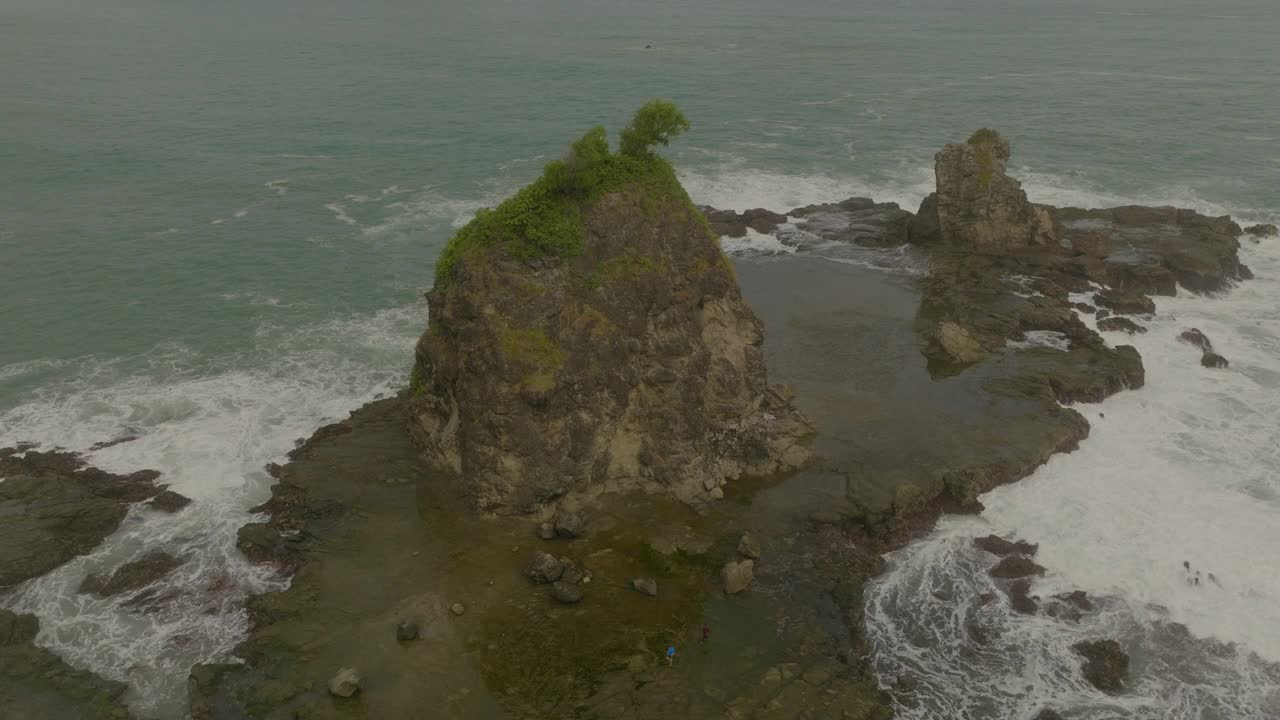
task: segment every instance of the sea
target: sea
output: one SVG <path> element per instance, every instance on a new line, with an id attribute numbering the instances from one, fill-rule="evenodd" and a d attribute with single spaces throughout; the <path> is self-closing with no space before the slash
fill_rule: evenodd
<path id="1" fill-rule="evenodd" d="M 136 508 L 100 549 L 4 596 L 0 603 L 41 617 L 39 642 L 74 664 L 129 683 L 131 705 L 142 717 L 183 718 L 186 672 L 194 663 L 224 660 L 247 631 L 244 596 L 286 586 L 287 580 L 247 564 L 234 547 L 235 531 L 269 493 L 264 464 L 282 459 L 298 438 L 405 384 L 437 255 L 455 229 L 531 180 L 581 132 L 600 123 L 615 133 L 646 99 L 665 97 L 682 107 L 693 127 L 666 151 L 695 203 L 778 210 L 861 195 L 915 209 L 932 184 L 932 153 L 989 125 L 1013 141 L 1011 169 L 1034 201 L 1059 205 L 1171 204 L 1248 223 L 1280 221 L 1280 5 L 1273 0 L 650 0 L 470 0 L 0 0 L 0 446 L 27 441 L 84 452 L 93 464 L 118 472 L 154 468 L 195 506 L 171 517 Z M 1080 409 L 1094 429 L 1077 452 L 1056 457 L 1030 478 L 984 495 L 981 515 L 943 520 L 933 534 L 891 555 L 889 571 L 867 588 L 867 630 L 881 684 L 906 688 L 900 718 L 1025 719 L 1050 706 L 1069 718 L 1280 718 L 1280 238 L 1241 247 L 1257 278 L 1217 297 L 1160 297 L 1149 333 L 1132 339 L 1146 361 L 1147 386 Z M 1100 609 L 1077 623 L 1009 615 L 981 598 L 992 590 L 985 557 L 968 540 L 989 532 L 1039 543 L 1037 595 L 1084 589 Z M 159 544 L 188 558 L 171 582 L 201 590 L 143 616 L 75 589 L 81 579 Z M 1109 697 L 1080 680 L 1074 642 L 1115 636 L 1134 649 L 1129 691 Z M 1207 372 L 1175 335 L 1189 325 L 1203 329 L 1232 366 Z M 975 617 L 995 639 L 975 648 L 964 628 Z M 135 434 L 137 439 L 94 452 L 92 444 Z"/>

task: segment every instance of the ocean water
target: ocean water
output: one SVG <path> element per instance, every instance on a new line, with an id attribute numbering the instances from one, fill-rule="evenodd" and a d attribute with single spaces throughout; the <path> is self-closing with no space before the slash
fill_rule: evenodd
<path id="1" fill-rule="evenodd" d="M 435 257 L 455 228 L 531 179 L 581 131 L 600 122 L 615 131 L 644 100 L 660 95 L 678 102 L 694 125 L 669 151 L 696 202 L 777 210 L 864 194 L 913 209 L 931 186 L 932 153 L 983 125 L 996 126 L 1014 142 L 1013 169 L 1034 200 L 1058 204 L 1171 203 L 1254 222 L 1280 219 L 1280 75 L 1274 71 L 1280 12 L 1273 0 L 1054 0 L 726 2 L 301 0 L 208 2 L 131 0 L 4 0 L 0 10 L 0 444 L 29 440 L 79 450 L 129 432 L 141 439 L 90 454 L 93 462 L 114 471 L 153 467 L 198 505 L 171 519 L 137 510 L 101 549 L 2 599 L 43 619 L 40 641 L 75 663 L 131 683 L 134 706 L 147 716 L 180 717 L 186 668 L 224 655 L 244 631 L 241 597 L 285 582 L 248 567 L 231 546 L 234 530 L 268 491 L 263 464 L 280 459 L 298 437 L 405 381 Z M 1145 638 L 1181 622 L 1195 643 L 1232 643 L 1239 670 L 1185 682 L 1254 703 L 1225 717 L 1275 717 L 1266 661 L 1280 661 L 1274 574 L 1277 388 L 1277 242 L 1244 252 L 1260 278 L 1223 298 L 1162 300 L 1151 332 L 1137 341 L 1148 366 L 1148 388 L 1084 410 L 1098 429 L 1078 454 L 1056 459 L 1027 482 L 993 493 L 981 518 L 945 523 L 935 536 L 900 553 L 883 587 L 904 596 L 913 573 L 982 580 L 962 546 L 970 523 L 1040 541 L 1049 582 L 1097 593 L 1129 638 Z M 160 543 L 192 558 L 173 584 L 196 589 L 163 613 L 141 619 L 117 605 L 74 595 L 79 579 Z M 1234 363 L 1229 371 L 1209 374 L 1171 337 L 1185 324 L 1198 324 Z M 977 682 L 960 667 L 938 662 L 941 681 L 917 680 L 938 708 Z M 909 654 L 892 639 L 901 629 L 888 619 L 876 629 L 886 679 Z M 1179 574 L 1183 558 L 1221 579 L 1221 587 L 1189 589 Z M 1065 648 L 1062 628 L 1025 628 L 1013 618 L 1010 632 Z M 1175 675 L 1152 670 L 1140 695 L 1156 703 Z M 1012 697 L 1026 695 L 1019 675 L 987 674 Z M 1069 691 L 1046 680 L 1035 692 L 1054 699 Z M 1008 701 L 984 717 L 1023 717 Z M 1069 717 L 1109 717 L 1104 707 Z M 1244 691 L 1235 676 L 1260 679 Z"/>

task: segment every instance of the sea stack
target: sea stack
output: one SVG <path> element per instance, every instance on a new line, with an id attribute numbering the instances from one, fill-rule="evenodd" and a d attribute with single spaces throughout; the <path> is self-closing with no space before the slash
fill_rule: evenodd
<path id="1" fill-rule="evenodd" d="M 1031 246 L 1057 245 L 1053 221 L 1047 211 L 1030 203 L 1019 182 L 1005 173 L 1011 151 L 1009 142 L 994 130 L 984 128 L 974 132 L 967 142 L 948 144 L 935 155 L 936 191 L 923 200 L 911 231 L 911 241 L 919 243 L 938 242 L 984 252 L 1001 253 Z"/>
<path id="2" fill-rule="evenodd" d="M 786 389 L 768 386 L 761 348 L 762 324 L 742 298 L 733 269 L 701 213 L 692 205 L 669 164 L 652 151 L 688 126 L 671 104 L 656 100 L 642 108 L 622 135 L 620 152 L 611 152 L 602 127 L 587 132 L 565 159 L 549 164 L 542 177 L 497 208 L 483 211 L 456 235 L 441 258 L 429 302 L 429 328 L 418 343 L 411 385 L 411 430 L 427 461 L 460 479 L 476 508 L 504 514 L 530 512 L 563 496 L 635 488 L 666 490 L 693 504 L 721 497 L 727 480 L 794 469 L 806 459 L 809 425 L 792 406 Z"/>

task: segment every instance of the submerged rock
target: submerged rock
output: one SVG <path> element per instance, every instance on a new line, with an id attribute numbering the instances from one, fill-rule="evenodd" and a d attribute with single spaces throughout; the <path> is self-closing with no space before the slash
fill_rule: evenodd
<path id="1" fill-rule="evenodd" d="M 113 596 L 139 589 L 154 582 L 182 565 L 184 561 L 165 551 L 155 550 L 147 553 L 142 557 L 122 565 L 108 575 L 92 574 L 86 577 L 79 587 L 80 593 L 91 593 L 106 597 Z"/>
<path id="2" fill-rule="evenodd" d="M 753 579 L 753 572 L 754 564 L 753 560 L 747 559 L 739 561 L 731 561 L 725 564 L 721 571 L 721 578 L 724 590 L 728 595 L 736 594 L 748 589 Z"/>
<path id="3" fill-rule="evenodd" d="M 1203 351 L 1212 351 L 1213 347 L 1211 341 L 1199 329 L 1191 328 L 1180 333 L 1179 338 L 1180 341 L 1191 344 L 1199 348 Z"/>
<path id="4" fill-rule="evenodd" d="M 1229 361 L 1224 357 L 1212 351 L 1206 351 L 1202 354 L 1201 363 L 1202 366 L 1208 368 L 1225 368 L 1229 366 Z"/>
<path id="5" fill-rule="evenodd" d="M 601 160 L 572 160 L 642 168 L 642 176 L 590 194 L 548 189 L 549 176 L 496 210 L 481 214 L 455 237 L 441 262 L 441 275 L 428 295 L 430 326 L 417 345 L 411 396 L 411 430 L 426 459 L 460 479 L 476 508 L 501 513 L 526 513 L 571 493 L 586 496 L 608 483 L 615 488 L 664 489 L 689 503 L 710 501 L 703 481 L 766 475 L 798 467 L 808 456 L 809 424 L 767 384 L 760 321 L 742 299 L 732 266 L 665 162 L 654 156 L 624 161 L 604 148 Z M 549 213 L 572 207 L 556 237 L 564 243 L 549 251 L 517 221 L 516 209 L 536 196 Z"/>
<path id="6" fill-rule="evenodd" d="M 1085 658 L 1081 668 L 1086 679 L 1101 691 L 1114 693 L 1123 690 L 1129 667 L 1130 658 L 1117 641 L 1112 640 L 1083 641 L 1073 645 L 1073 649 Z"/>
<path id="7" fill-rule="evenodd" d="M 973 544 L 980 549 L 1001 557 L 1015 554 L 1031 556 L 1038 552 L 1038 545 L 1022 541 L 1012 541 L 993 535 L 974 539 Z"/>
<path id="8" fill-rule="evenodd" d="M 192 502 L 191 499 L 173 491 L 165 490 L 152 499 L 148 504 L 155 509 L 170 513 L 174 513 L 184 508 Z"/>

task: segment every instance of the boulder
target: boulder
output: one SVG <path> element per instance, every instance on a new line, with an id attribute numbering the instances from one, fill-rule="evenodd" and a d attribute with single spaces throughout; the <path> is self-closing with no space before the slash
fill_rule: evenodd
<path id="1" fill-rule="evenodd" d="M 1131 334 L 1139 334 L 1147 332 L 1146 328 L 1123 316 L 1112 316 L 1098 321 L 1097 326 L 1099 330 L 1106 331 L 1110 331 L 1125 332 Z"/>
<path id="2" fill-rule="evenodd" d="M 992 577 L 1006 579 L 1021 578 L 1036 575 L 1044 575 L 1045 569 L 1026 557 L 1017 555 L 1011 555 L 1004 558 L 988 571 Z"/>
<path id="3" fill-rule="evenodd" d="M 575 512 L 565 511 L 556 513 L 553 523 L 556 537 L 571 539 L 579 537 L 582 533 L 584 528 L 584 523 L 581 515 Z"/>
<path id="4" fill-rule="evenodd" d="M 556 534 L 554 524 L 549 522 L 539 524 L 539 537 L 544 540 L 552 540 L 556 538 Z"/>
<path id="5" fill-rule="evenodd" d="M 638 578 L 632 581 L 632 587 L 637 591 L 650 596 L 656 596 L 658 592 L 657 582 L 650 578 Z"/>
<path id="6" fill-rule="evenodd" d="M 993 535 L 974 539 L 973 544 L 980 549 L 995 555 L 1002 557 L 1015 554 L 1031 556 L 1037 552 L 1038 545 L 1020 541 L 1012 541 Z"/>
<path id="7" fill-rule="evenodd" d="M 583 592 L 579 584 L 566 581 L 562 579 L 551 584 L 551 596 L 558 601 L 565 604 L 575 604 L 581 601 L 583 596 Z"/>
<path id="8" fill-rule="evenodd" d="M 1094 314 L 1098 312 L 1097 308 L 1087 303 L 1080 302 L 1072 303 L 1072 307 L 1082 313 L 1089 314 Z"/>
<path id="9" fill-rule="evenodd" d="M 533 552 L 524 572 L 533 582 L 543 584 L 555 582 L 560 579 L 564 572 L 565 566 L 562 562 L 548 553 L 539 550 Z"/>
<path id="10" fill-rule="evenodd" d="M 1085 658 L 1081 668 L 1086 679 L 1101 691 L 1114 693 L 1123 690 L 1129 666 L 1129 656 L 1123 650 L 1118 642 L 1113 640 L 1083 641 L 1073 645 L 1073 649 Z"/>
<path id="11" fill-rule="evenodd" d="M 1202 354 L 1201 363 L 1202 366 L 1208 368 L 1225 368 L 1229 366 L 1229 361 L 1224 357 L 1212 351 L 1206 351 Z"/>
<path id="12" fill-rule="evenodd" d="M 82 581 L 78 591 L 82 593 L 91 593 L 107 597 L 137 590 L 151 584 L 168 574 L 181 565 L 184 561 L 163 550 L 155 550 L 147 553 L 140 558 L 123 564 L 108 575 L 90 574 Z"/>
<path id="13" fill-rule="evenodd" d="M 948 321 L 943 321 L 938 324 L 930 343 L 952 362 L 960 364 L 969 364 L 979 362 L 987 357 L 988 353 L 971 333 L 962 326 L 956 323 Z"/>
<path id="14" fill-rule="evenodd" d="M 1056 246 L 1057 241 L 1053 222 L 1047 211 L 1030 203 L 1019 182 L 1005 174 L 1010 152 L 1010 143 L 993 130 L 981 129 L 974 133 L 966 143 L 946 145 L 935 157 L 936 192 L 924 200 L 911 229 L 912 242 L 929 242 L 936 239 L 950 245 L 987 252 L 1000 253 L 1030 246 Z"/>
<path id="15" fill-rule="evenodd" d="M 1264 224 L 1259 224 L 1247 227 L 1243 229 L 1243 233 L 1257 238 L 1268 237 L 1275 237 L 1280 235 L 1280 229 L 1274 224 L 1266 223 Z"/>
<path id="16" fill-rule="evenodd" d="M 1191 344 L 1206 352 L 1212 351 L 1213 347 L 1211 341 L 1199 330 L 1195 328 L 1191 328 L 1180 333 L 1178 340 L 1186 343 Z"/>
<path id="17" fill-rule="evenodd" d="M 749 559 L 738 561 L 731 561 L 725 564 L 721 571 L 721 578 L 725 593 L 730 594 L 736 594 L 748 589 L 753 579 L 754 560 Z"/>
<path id="18" fill-rule="evenodd" d="M 758 542 L 751 533 L 744 533 L 739 542 L 737 548 L 738 553 L 743 557 L 755 560 L 760 558 L 761 553 L 761 549 Z"/>
<path id="19" fill-rule="evenodd" d="M 699 206 L 699 210 L 704 214 L 711 229 L 716 235 L 739 238 L 746 236 L 748 228 L 764 234 L 772 232 L 778 225 L 787 221 L 787 216 L 759 208 L 749 209 L 740 213 L 730 210 L 720 210 L 707 206 Z"/>
<path id="20" fill-rule="evenodd" d="M 148 504 L 155 509 L 170 513 L 174 513 L 184 508 L 192 502 L 191 499 L 173 491 L 165 490 L 153 498 Z"/>
<path id="21" fill-rule="evenodd" d="M 337 697 L 349 698 L 356 694 L 360 689 L 361 677 L 355 669 L 351 668 L 341 668 L 333 677 L 330 681 L 328 687 L 329 693 Z"/>
<path id="22" fill-rule="evenodd" d="M 420 628 L 418 623 L 413 621 L 405 620 L 397 624 L 396 635 L 397 640 L 403 642 L 408 642 L 418 639 L 420 632 Z"/>
<path id="23" fill-rule="evenodd" d="M 482 212 L 451 241 L 438 265 L 439 276 L 428 296 L 430 322 L 417 345 L 409 399 L 411 433 L 428 463 L 460 484 L 476 509 L 501 514 L 532 513 L 565 496 L 586 498 L 606 485 L 616 491 L 660 489 L 694 505 L 709 502 L 703 480 L 768 475 L 796 468 L 807 458 L 812 426 L 767 384 L 761 323 L 742 298 L 732 266 L 696 208 L 690 204 L 669 164 L 652 157 L 639 177 L 620 180 L 606 191 L 544 197 L 522 193 L 493 211 Z M 518 212 L 526 200 L 553 214 L 570 207 L 563 224 L 545 228 L 527 225 L 542 215 Z M 552 233 L 558 245 L 548 246 L 542 231 Z"/>

